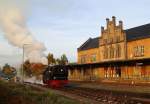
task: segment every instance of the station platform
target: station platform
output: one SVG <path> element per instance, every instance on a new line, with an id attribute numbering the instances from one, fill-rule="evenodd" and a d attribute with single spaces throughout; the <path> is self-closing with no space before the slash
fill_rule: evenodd
<path id="1" fill-rule="evenodd" d="M 69 81 L 70 83 L 71 84 L 76 86 L 88 88 L 99 89 L 105 90 L 116 91 L 130 92 L 135 93 L 143 93 L 150 94 L 150 83 L 137 83 L 133 82 L 135 83 L 132 82 L 128 83 L 130 82 L 126 82 L 122 83 L 124 82 L 119 83 L 114 81 L 109 81 L 105 80 L 105 81 L 98 82 L 92 81 Z"/>

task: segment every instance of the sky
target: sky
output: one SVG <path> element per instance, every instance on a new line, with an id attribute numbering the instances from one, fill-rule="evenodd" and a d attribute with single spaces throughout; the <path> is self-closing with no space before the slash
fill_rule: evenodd
<path id="1" fill-rule="evenodd" d="M 124 25 L 124 29 L 126 29 L 145 24 L 150 23 L 150 12 L 149 14 L 150 6 L 150 0 L 0 0 L 0 6 L 9 4 L 10 5 L 14 4 L 21 9 L 26 19 L 26 23 L 28 28 L 36 39 L 44 43 L 47 49 L 45 52 L 46 55 L 49 52 L 53 53 L 55 57 L 60 57 L 64 52 L 67 56 L 70 62 L 77 62 L 77 48 L 81 45 L 90 37 L 94 38 L 100 36 L 100 30 L 101 26 L 106 26 L 106 18 L 110 18 L 115 15 L 117 21 L 122 20 Z M 18 62 L 21 60 L 22 50 L 9 44 L 7 40 L 4 36 L 4 31 L 0 28 L 0 57 L 8 58 L 4 61 Z M 9 57 L 10 56 L 15 56 L 16 60 Z"/>

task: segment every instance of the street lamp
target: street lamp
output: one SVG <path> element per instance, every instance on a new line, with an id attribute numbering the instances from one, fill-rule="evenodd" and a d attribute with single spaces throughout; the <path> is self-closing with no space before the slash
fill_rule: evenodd
<path id="1" fill-rule="evenodd" d="M 23 44 L 23 51 L 22 64 L 22 82 L 24 82 L 24 65 L 23 67 L 24 63 L 24 59 L 25 55 L 24 49 L 25 51 L 25 46 L 29 45 L 33 45 L 31 44 Z"/>

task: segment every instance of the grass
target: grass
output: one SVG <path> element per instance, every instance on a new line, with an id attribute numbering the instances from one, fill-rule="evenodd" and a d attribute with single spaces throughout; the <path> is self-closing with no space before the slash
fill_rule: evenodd
<path id="1" fill-rule="evenodd" d="M 45 91 L 34 89 L 32 87 L 24 85 L 13 83 L 11 83 L 0 81 L 0 104 L 78 104 L 80 103 L 76 101 L 65 97 L 63 96 L 58 95 L 53 92 L 49 90 L 50 91 Z"/>

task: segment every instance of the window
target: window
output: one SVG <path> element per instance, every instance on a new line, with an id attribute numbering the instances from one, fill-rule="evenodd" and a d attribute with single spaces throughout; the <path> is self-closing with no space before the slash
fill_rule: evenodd
<path id="1" fill-rule="evenodd" d="M 113 46 L 111 45 L 108 47 L 105 46 L 104 48 L 103 55 L 104 59 L 113 58 L 114 58 L 115 50 Z"/>
<path id="2" fill-rule="evenodd" d="M 109 49 L 109 58 L 112 58 L 112 46 L 110 46 Z"/>
<path id="3" fill-rule="evenodd" d="M 117 58 L 121 57 L 121 48 L 120 44 L 117 44 L 116 47 L 116 56 Z"/>
<path id="4" fill-rule="evenodd" d="M 134 57 L 136 57 L 138 53 L 138 47 L 136 47 L 138 46 L 134 47 Z"/>
<path id="5" fill-rule="evenodd" d="M 105 59 L 109 58 L 108 57 L 108 49 L 105 45 L 103 53 L 104 60 Z"/>
<path id="6" fill-rule="evenodd" d="M 96 60 L 96 54 L 92 54 L 91 57 L 91 62 L 95 62 Z"/>
<path id="7" fill-rule="evenodd" d="M 120 40 L 120 36 L 116 36 L 116 42 L 119 42 Z"/>
<path id="8" fill-rule="evenodd" d="M 114 40 L 114 42 L 117 42 L 117 37 L 115 37 Z"/>
<path id="9" fill-rule="evenodd" d="M 104 41 L 104 44 L 107 44 L 107 39 L 102 40 Z"/>
<path id="10" fill-rule="evenodd" d="M 86 63 L 86 56 L 81 56 L 81 63 Z"/>
<path id="11" fill-rule="evenodd" d="M 122 46 L 118 45 L 118 57 L 121 57 L 121 47 Z"/>
<path id="12" fill-rule="evenodd" d="M 141 56 L 144 56 L 144 46 L 141 46 Z"/>
<path id="13" fill-rule="evenodd" d="M 112 45 L 111 50 L 111 58 L 114 58 L 114 47 Z"/>
<path id="14" fill-rule="evenodd" d="M 105 54 L 107 55 L 105 55 L 107 60 L 108 56 L 108 48 L 106 46 L 106 50 Z"/>
<path id="15" fill-rule="evenodd" d="M 144 56 L 144 46 L 143 45 L 141 46 L 135 46 L 134 48 L 134 52 L 133 50 L 134 57 L 139 57 Z"/>

